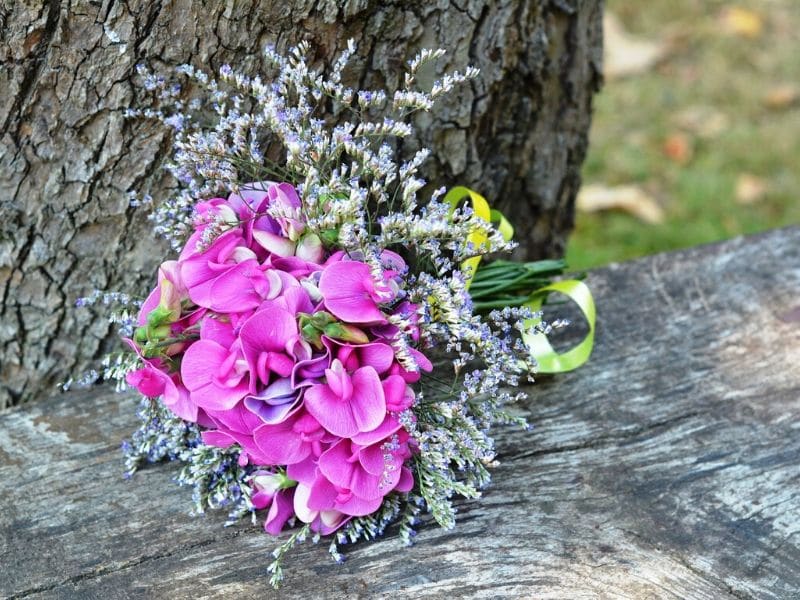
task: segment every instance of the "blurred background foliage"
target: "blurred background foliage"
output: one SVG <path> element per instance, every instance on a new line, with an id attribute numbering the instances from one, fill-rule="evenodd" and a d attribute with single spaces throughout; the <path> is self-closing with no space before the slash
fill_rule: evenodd
<path id="1" fill-rule="evenodd" d="M 596 99 L 589 154 L 583 170 L 584 187 L 578 199 L 576 226 L 568 245 L 567 260 L 573 271 L 662 251 L 700 244 L 800 222 L 800 26 L 800 0 L 740 0 L 734 3 L 697 0 L 607 0 L 605 30 L 605 87 Z"/>

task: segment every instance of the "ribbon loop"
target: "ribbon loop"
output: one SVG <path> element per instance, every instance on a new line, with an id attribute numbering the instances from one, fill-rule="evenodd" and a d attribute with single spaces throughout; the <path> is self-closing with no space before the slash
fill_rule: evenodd
<path id="1" fill-rule="evenodd" d="M 450 216 L 464 199 L 469 198 L 473 212 L 478 218 L 495 225 L 505 240 L 510 241 L 513 236 L 514 231 L 512 226 L 504 216 L 499 211 L 490 208 L 489 204 L 483 196 L 464 186 L 456 186 L 448 191 L 443 200 L 451 206 Z M 462 261 L 461 268 L 469 273 L 466 285 L 468 289 L 481 261 L 482 256 L 476 256 Z M 467 236 L 467 242 L 478 248 L 488 243 L 488 236 L 479 231 L 474 231 Z"/>

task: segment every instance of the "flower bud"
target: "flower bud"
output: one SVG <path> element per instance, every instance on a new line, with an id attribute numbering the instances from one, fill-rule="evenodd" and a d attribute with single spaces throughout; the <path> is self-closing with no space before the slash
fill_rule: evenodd
<path id="1" fill-rule="evenodd" d="M 319 264 L 323 263 L 324 255 L 324 247 L 319 236 L 313 233 L 309 233 L 301 238 L 297 246 L 295 253 L 298 257 L 308 262 Z"/>
<path id="2" fill-rule="evenodd" d="M 166 322 L 172 323 L 179 320 L 181 312 L 181 298 L 178 290 L 172 282 L 165 278 L 160 285 L 161 289 L 159 307 L 151 313 L 151 315 L 158 310 L 163 311 L 163 317 Z M 148 316 L 148 324 L 150 320 L 150 316 Z"/>
<path id="3" fill-rule="evenodd" d="M 324 334 L 331 338 L 353 343 L 369 343 L 369 337 L 360 329 L 354 326 L 338 322 L 327 325 L 324 329 Z"/>

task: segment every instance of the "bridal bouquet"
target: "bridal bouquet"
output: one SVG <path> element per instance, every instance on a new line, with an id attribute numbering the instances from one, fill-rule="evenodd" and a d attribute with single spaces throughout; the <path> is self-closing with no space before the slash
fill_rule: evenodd
<path id="1" fill-rule="evenodd" d="M 593 331 L 593 307 L 586 287 L 578 281 L 550 282 L 564 268 L 560 260 L 521 264 L 503 261 L 481 262 L 484 255 L 512 250 L 512 226 L 478 194 L 465 188 L 435 191 L 423 201 L 418 197 L 426 183 L 418 173 L 429 152 L 421 149 L 406 162 L 396 163 L 395 141 L 412 133 L 411 114 L 432 109 L 436 100 L 477 75 L 474 69 L 447 75 L 427 90 L 417 88 L 419 68 L 441 56 L 443 51 L 424 51 L 409 62 L 403 88 L 391 97 L 380 91 L 356 91 L 342 84 L 342 74 L 354 50 L 352 43 L 326 75 L 311 68 L 303 43 L 284 57 L 268 47 L 264 55 L 276 72 L 270 81 L 246 77 L 224 66 L 217 81 L 187 65 L 180 73 L 194 83 L 195 95 L 144 71 L 145 86 L 155 97 L 155 107 L 131 115 L 159 120 L 174 129 L 174 153 L 169 167 L 181 186 L 176 196 L 153 207 L 155 230 L 171 241 L 177 257 L 160 265 L 157 285 L 140 306 L 114 314 L 131 352 L 106 361 L 106 372 L 142 393 L 141 427 L 124 446 L 129 474 L 142 464 L 168 458 L 184 463 L 179 482 L 193 486 L 196 511 L 226 506 L 233 521 L 246 516 L 261 520 L 268 534 L 293 531 L 276 550 L 270 569 L 273 586 L 282 580 L 282 560 L 288 549 L 308 537 L 331 536 L 330 554 L 341 561 L 340 545 L 379 536 L 389 524 L 399 522 L 399 535 L 410 543 L 416 523 L 428 512 L 443 528 L 455 525 L 454 495 L 475 499 L 487 484 L 496 452 L 489 428 L 498 423 L 525 423 L 506 412 L 507 405 L 525 395 L 515 389 L 535 373 L 571 369 L 587 359 L 592 337 L 565 355 L 552 351 L 545 336 L 562 322 L 542 323 L 539 307 L 550 292 L 570 294 L 586 313 Z"/>

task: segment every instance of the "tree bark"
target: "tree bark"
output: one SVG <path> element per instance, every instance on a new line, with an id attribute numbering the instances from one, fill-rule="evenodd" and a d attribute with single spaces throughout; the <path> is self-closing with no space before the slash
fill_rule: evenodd
<path id="1" fill-rule="evenodd" d="M 221 2 L 88 0 L 33 2 L 6 1 L 0 12 L 0 257 L 0 407 L 29 399 L 83 368 L 111 342 L 109 327 L 100 316 L 73 309 L 75 298 L 95 288 L 141 291 L 153 280 L 156 264 L 168 255 L 167 248 L 153 239 L 144 215 L 128 207 L 127 192 L 146 187 L 157 200 L 173 184 L 159 167 L 170 149 L 166 131 L 122 117 L 126 108 L 138 105 L 135 66 L 144 61 L 163 73 L 183 62 L 215 71 L 224 62 L 250 72 L 258 70 L 262 46 L 274 42 L 280 51 L 303 38 L 311 41 L 319 61 L 328 61 L 353 37 L 360 43 L 354 75 L 363 86 L 397 87 L 403 63 L 422 47 L 442 47 L 449 50 L 441 69 L 480 67 L 482 76 L 417 123 L 420 132 L 403 150 L 424 144 L 434 149 L 426 171 L 429 180 L 441 184 L 463 183 L 480 190 L 492 203 L 513 217 L 522 245 L 517 255 L 530 258 L 560 255 L 573 221 L 573 204 L 586 147 L 592 97 L 601 80 L 601 0 L 415 0 L 389 3 L 376 0 L 297 0 L 269 3 L 247 0 Z"/>

